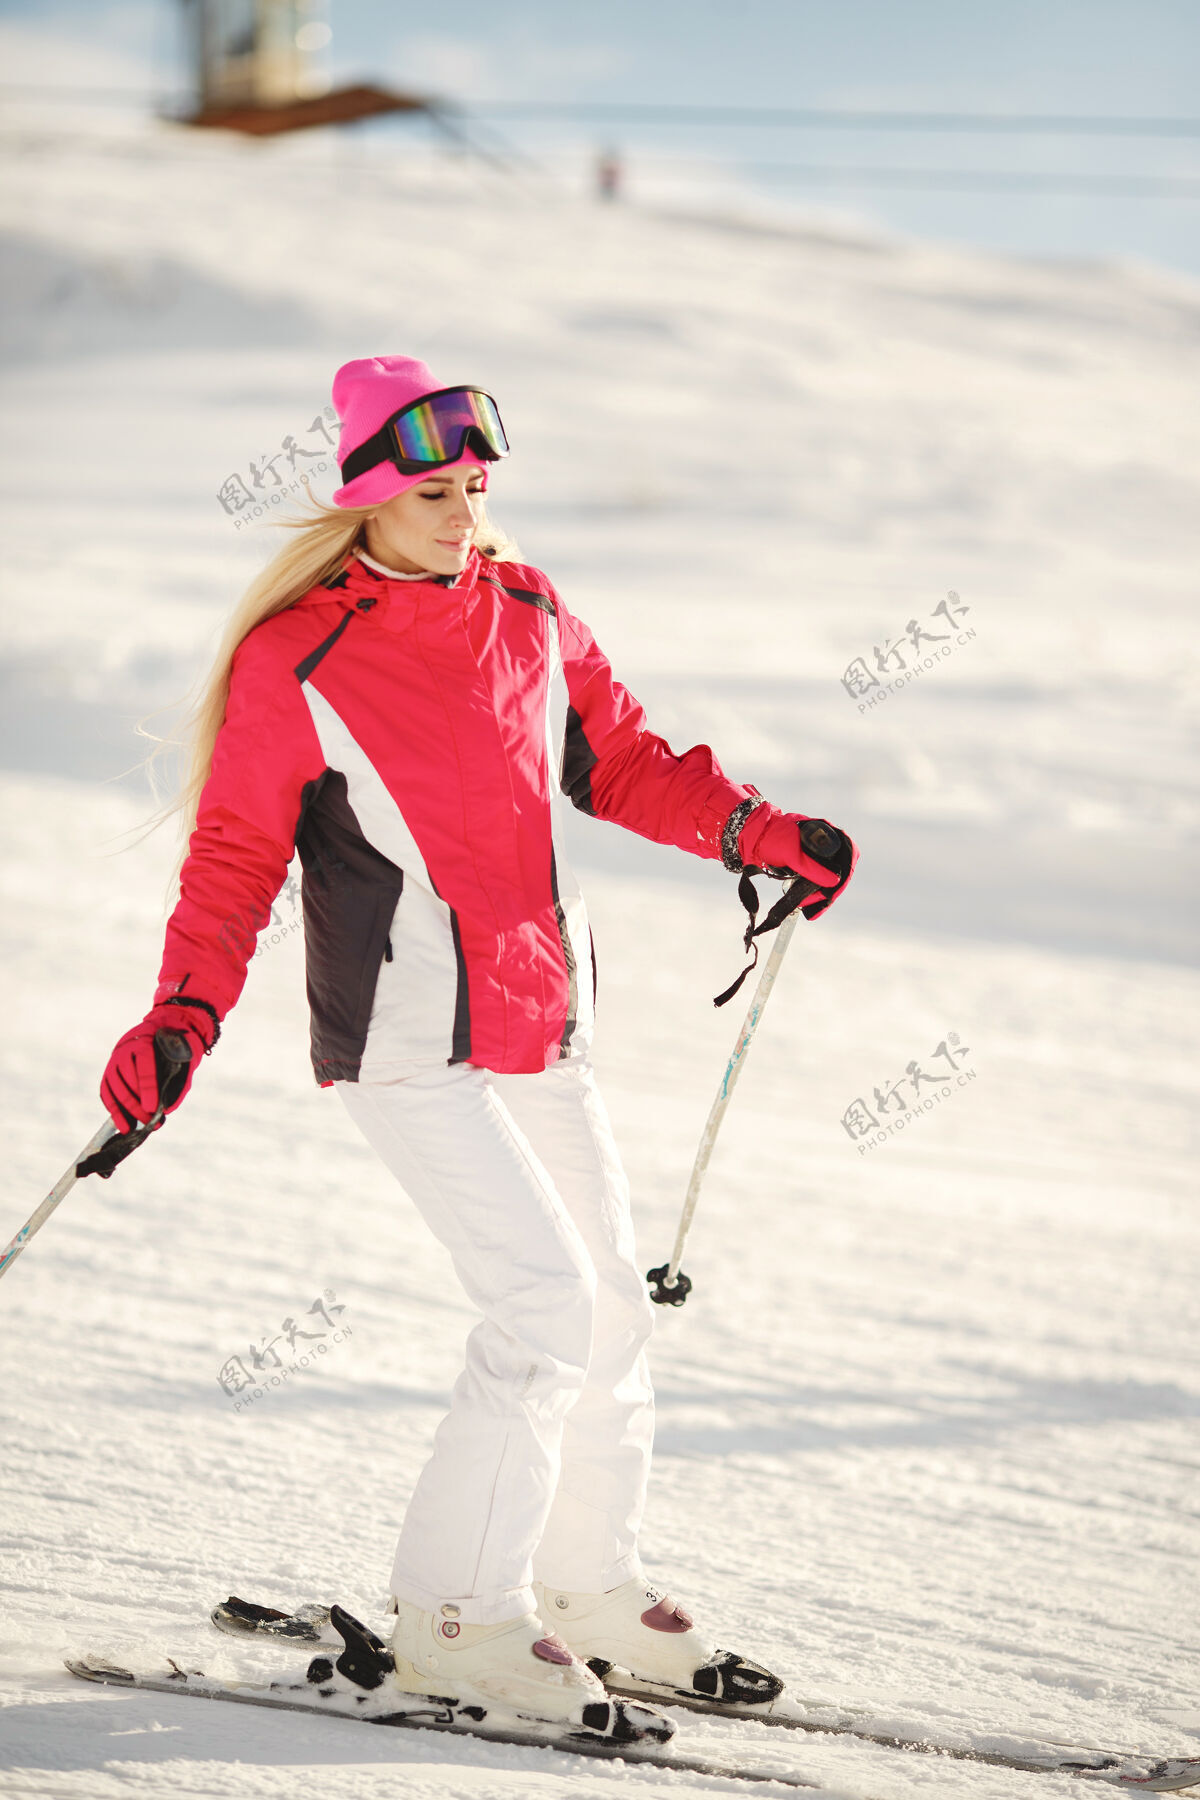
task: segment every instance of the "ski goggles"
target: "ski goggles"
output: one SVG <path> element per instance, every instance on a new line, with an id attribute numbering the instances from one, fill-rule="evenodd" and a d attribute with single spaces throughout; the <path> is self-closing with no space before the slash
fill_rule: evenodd
<path id="1" fill-rule="evenodd" d="M 347 456 L 341 467 L 342 481 L 347 484 L 381 462 L 390 461 L 404 475 L 418 475 L 459 461 L 469 448 L 486 461 L 507 457 L 510 448 L 494 399 L 481 388 L 455 387 L 427 395 L 398 411 L 375 433 Z"/>

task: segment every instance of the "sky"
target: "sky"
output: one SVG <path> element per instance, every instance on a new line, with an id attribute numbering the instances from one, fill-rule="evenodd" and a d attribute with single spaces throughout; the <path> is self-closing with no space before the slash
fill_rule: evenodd
<path id="1" fill-rule="evenodd" d="M 1191 0 L 1018 0 L 1001 8 L 975 0 L 823 0 L 744 0 L 735 10 L 719 0 L 604 0 L 458 0 L 452 9 L 433 9 L 404 0 L 317 0 L 311 12 L 333 29 L 324 64 L 334 82 L 367 78 L 484 108 L 484 126 L 549 168 L 585 170 L 605 145 L 622 153 L 630 196 L 672 183 L 692 201 L 728 198 L 731 175 L 763 204 L 816 211 L 909 235 L 1041 256 L 1138 258 L 1200 274 L 1200 137 L 912 131 L 519 119 L 491 110 L 506 104 L 670 104 L 1179 119 L 1200 115 L 1200 11 Z M 180 91 L 183 6 L 176 0 L 130 0 L 116 5 L 0 0 L 7 83 L 140 84 Z M 1187 193 L 1000 191 L 946 186 L 983 174 L 1080 182 L 1182 182 Z M 413 140 L 414 126 L 390 123 L 355 128 L 402 147 Z"/>

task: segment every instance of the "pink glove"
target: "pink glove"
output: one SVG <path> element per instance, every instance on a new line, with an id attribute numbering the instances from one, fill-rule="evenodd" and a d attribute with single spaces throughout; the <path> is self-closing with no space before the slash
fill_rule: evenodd
<path id="1" fill-rule="evenodd" d="M 851 877 L 859 853 L 850 838 L 824 820 L 784 813 L 764 801 L 753 808 L 737 836 L 737 854 L 743 866 L 756 866 L 773 876 L 799 876 L 819 891 L 800 908 L 809 921 L 821 915 L 841 893 Z"/>
<path id="2" fill-rule="evenodd" d="M 122 1036 L 110 1056 L 100 1087 L 100 1096 L 119 1132 L 130 1132 L 137 1123 L 148 1123 L 160 1104 L 154 1045 L 155 1032 L 163 1028 L 185 1035 L 192 1050 L 192 1060 L 179 1095 L 165 1111 L 174 1111 L 185 1097 L 201 1054 L 208 1054 L 220 1034 L 220 1021 L 215 1009 L 208 1002 L 180 997 L 154 1006 L 142 1022 Z"/>

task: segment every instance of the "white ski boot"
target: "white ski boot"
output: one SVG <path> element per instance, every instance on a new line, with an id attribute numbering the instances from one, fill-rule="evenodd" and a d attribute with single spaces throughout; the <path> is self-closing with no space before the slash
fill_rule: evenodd
<path id="1" fill-rule="evenodd" d="M 409 1602 L 394 1598 L 395 1622 L 390 1647 L 395 1667 L 394 1681 L 404 1692 L 437 1695 L 554 1724 L 572 1725 L 592 1735 L 628 1742 L 637 1739 L 665 1741 L 674 1733 L 673 1724 L 652 1709 L 612 1699 L 596 1675 L 532 1614 L 490 1625 L 462 1622 L 457 1605 L 447 1603 L 434 1613 Z"/>
<path id="2" fill-rule="evenodd" d="M 614 1692 L 641 1695 L 715 1711 L 727 1707 L 766 1707 L 782 1693 L 783 1680 L 734 1652 L 720 1650 L 710 1638 L 696 1628 L 691 1617 L 671 1599 L 639 1577 L 603 1594 L 562 1591 L 535 1582 L 541 1616 L 551 1621 L 562 1640 Z"/>

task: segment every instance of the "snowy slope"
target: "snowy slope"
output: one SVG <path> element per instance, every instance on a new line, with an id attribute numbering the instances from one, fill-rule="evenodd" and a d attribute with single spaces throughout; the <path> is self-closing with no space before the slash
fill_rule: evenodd
<path id="1" fill-rule="evenodd" d="M 453 168 L 392 169 L 314 147 L 223 147 L 163 132 L 152 143 L 30 145 L 0 198 L 7 318 L 2 779 L 6 818 L 5 1240 L 101 1119 L 96 1083 L 114 1038 L 144 1010 L 157 971 L 171 846 L 163 834 L 117 854 L 147 810 L 131 721 L 183 693 L 269 540 L 221 511 L 216 489 L 319 416 L 338 361 L 402 348 L 497 390 L 517 453 L 495 480 L 496 512 L 554 577 L 673 742 L 711 741 L 732 774 L 855 830 L 864 854 L 853 890 L 827 921 L 799 932 L 719 1147 L 687 1263 L 698 1290 L 655 1334 L 660 1440 L 645 1547 L 650 1568 L 734 1641 L 779 1663 L 802 1693 L 876 1702 L 882 1715 L 1199 1753 L 1197 1231 L 1194 1203 L 1195 846 L 1193 593 L 1200 476 L 1200 290 L 1146 267 L 1038 264 L 754 222 L 608 210 Z M 58 1666 L 66 1650 L 146 1641 L 212 1657 L 202 1618 L 227 1591 L 379 1608 L 397 1519 L 449 1390 L 471 1314 L 412 1210 L 308 1071 L 301 946 L 284 899 L 279 924 L 186 1107 L 111 1183 L 82 1185 L 0 1287 L 4 1435 L 0 1636 L 0 1792 L 47 1795 L 480 1796 L 720 1788 L 467 1744 L 447 1745 L 80 1689 Z M 644 1262 L 666 1256 L 694 1147 L 738 1021 L 709 1004 L 738 966 L 738 908 L 725 874 L 581 819 L 574 827 L 601 953 L 600 1071 L 634 1179 Z M 1070 1782 L 693 1722 L 688 1731 L 859 1795 L 1078 1795 Z M 217 1372 L 323 1297 L 350 1331 L 280 1389 L 235 1412 Z M 848 1137 L 842 1114 L 945 1044 L 976 1077 L 873 1149 Z M 949 590 L 970 609 L 952 653 L 863 713 L 840 677 L 918 623 L 933 634 Z"/>

